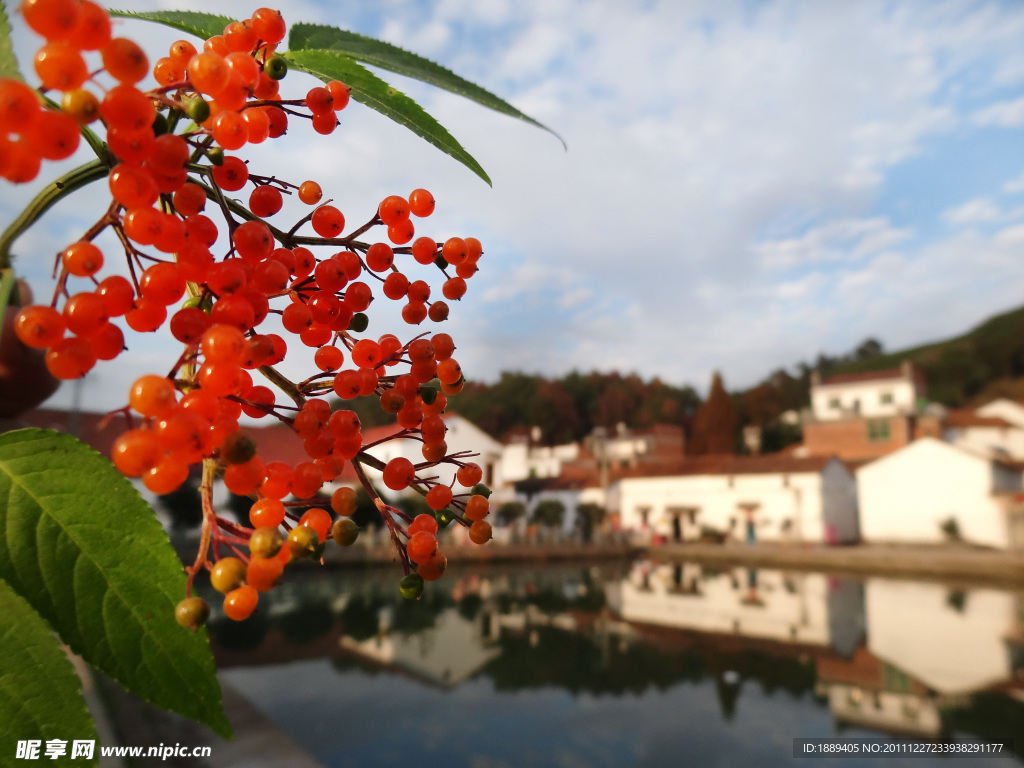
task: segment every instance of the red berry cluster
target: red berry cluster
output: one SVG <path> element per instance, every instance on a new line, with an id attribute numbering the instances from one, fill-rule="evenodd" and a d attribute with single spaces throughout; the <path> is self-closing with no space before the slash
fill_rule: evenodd
<path id="1" fill-rule="evenodd" d="M 354 490 L 342 487 L 312 509 L 320 492 L 350 461 L 392 534 L 404 565 L 403 593 L 412 596 L 444 572 L 446 560 L 437 547 L 438 520 L 468 525 L 470 538 L 480 544 L 491 538 L 486 491 L 454 497 L 451 486 L 420 474 L 444 462 L 458 467 L 456 478 L 465 488 L 479 484 L 482 471 L 463 454 L 448 453 L 442 412 L 465 382 L 450 335 L 366 336 L 367 311 L 376 294 L 404 303 L 402 317 L 409 325 L 446 320 L 450 308 L 423 278 L 411 281 L 401 269 L 416 264 L 441 269 L 443 298 L 460 300 L 483 252 L 475 238 L 415 238 L 414 219 L 431 215 L 436 201 L 426 189 L 383 199 L 370 221 L 345 236 L 345 215 L 323 198 L 320 184 L 253 175 L 243 158 L 223 153 L 284 135 L 291 116 L 309 119 L 315 132 L 330 134 L 349 99 L 349 88 L 334 81 L 309 89 L 302 99 L 281 100 L 278 89 L 288 64 L 273 51 L 287 31 L 280 12 L 264 8 L 206 41 L 201 52 L 182 39 L 153 65 L 134 41 L 111 37 L 109 15 L 90 0 L 24 0 L 21 10 L 30 27 L 47 39 L 34 60 L 41 90 L 10 79 L 0 81 L 0 113 L 7 129 L 0 137 L 0 173 L 14 183 L 36 176 L 42 159 L 65 158 L 77 149 L 81 125 L 103 125 L 111 204 L 103 216 L 59 256 L 57 287 L 50 305 L 27 306 L 16 318 L 15 332 L 26 345 L 46 350 L 46 365 L 57 379 L 75 379 L 126 348 L 118 317 L 136 333 L 152 332 L 166 324 L 185 349 L 166 375 L 146 375 L 133 382 L 124 411 L 131 426 L 114 444 L 112 459 L 117 469 L 162 495 L 183 484 L 193 464 L 203 463 L 203 539 L 188 582 L 204 567 L 225 597 L 224 612 L 234 620 L 248 617 L 292 557 L 318 556 L 329 537 L 346 546 L 356 539 Z M 422 440 L 424 462 L 395 459 L 385 465 L 367 453 L 355 412 L 331 409 L 324 396 L 373 397 L 398 421 L 393 438 Z M 238 430 L 242 413 L 254 418 L 271 417 L 291 426 L 303 440 L 308 460 L 294 466 L 260 460 L 253 441 Z M 388 488 L 418 490 L 437 514 L 409 518 L 376 496 L 364 470 L 379 469 Z M 212 507 L 212 481 L 218 473 L 232 492 L 253 497 L 249 528 L 220 517 Z M 294 346 L 315 348 L 315 369 L 305 381 L 291 382 L 274 368 Z M 106 255 L 92 242 L 107 229 L 116 234 L 126 256 L 126 275 L 102 275 Z M 285 230 L 267 224 L 291 193 L 315 210 Z M 190 627 L 200 623 L 202 611 L 191 597 L 179 609 L 179 620 Z M 359 239 L 377 226 L 385 226 L 390 244 Z M 41 91 L 63 91 L 60 109 L 42 104 Z M 260 328 L 270 315 L 279 315 L 284 335 Z M 229 197 L 252 184 L 247 206 Z M 87 52 L 99 51 L 102 67 L 86 64 Z M 138 85 L 151 72 L 159 86 L 146 90 Z M 98 77 L 105 74 L 117 83 L 103 88 Z"/>

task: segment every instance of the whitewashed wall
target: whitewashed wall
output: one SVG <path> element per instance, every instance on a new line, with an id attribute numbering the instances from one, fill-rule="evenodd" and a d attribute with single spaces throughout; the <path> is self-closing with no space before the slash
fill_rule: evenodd
<path id="1" fill-rule="evenodd" d="M 962 537 L 969 542 L 1003 548 L 1009 545 L 1006 516 L 992 491 L 998 477 L 999 485 L 1016 482 L 1019 489 L 1019 473 L 1015 480 L 991 460 L 927 436 L 862 467 L 856 472 L 860 510 L 861 533 L 865 541 L 876 542 L 941 543 L 947 540 L 940 528 L 941 522 L 951 517 L 956 519 Z"/>

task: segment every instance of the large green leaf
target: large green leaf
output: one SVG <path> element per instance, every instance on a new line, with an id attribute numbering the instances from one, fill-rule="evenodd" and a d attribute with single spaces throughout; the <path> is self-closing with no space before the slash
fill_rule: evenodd
<path id="1" fill-rule="evenodd" d="M 349 57 L 336 52 L 324 50 L 298 50 L 283 53 L 291 67 L 314 75 L 325 81 L 336 79 L 351 87 L 352 97 L 404 126 L 465 165 L 490 185 L 490 179 L 479 164 L 450 133 L 408 96 L 393 88 Z"/>
<path id="2" fill-rule="evenodd" d="M 33 740 L 40 742 L 38 759 L 45 759 L 48 765 L 54 762 L 45 755 L 46 740 L 57 739 L 66 742 L 64 759 L 58 760 L 56 764 L 96 765 L 100 749 L 94 748 L 92 760 L 70 760 L 74 740 L 97 740 L 96 730 L 81 693 L 81 682 L 51 628 L 33 608 L 6 582 L 0 579 L 0 616 L 4 617 L 0 629 L 0 645 L 4 650 L 0 657 L 0 754 L 5 764 L 15 764 L 18 742 Z"/>
<path id="3" fill-rule="evenodd" d="M 205 39 L 222 33 L 225 27 L 237 19 L 208 13 L 179 11 L 145 12 L 137 12 L 117 10 L 109 10 L 110 15 L 123 18 L 133 18 L 156 22 Z"/>
<path id="4" fill-rule="evenodd" d="M 165 533 L 137 491 L 105 458 L 69 435 L 28 428 L 0 435 L 0 578 L 6 579 L 54 628 L 76 653 L 135 693 L 159 706 L 205 723 L 224 736 L 231 732 L 222 708 L 213 660 L 204 631 L 193 633 L 176 624 L 173 608 L 184 594 L 185 575 Z"/>
<path id="5" fill-rule="evenodd" d="M 0 0 L 0 77 L 7 78 L 23 79 L 20 73 L 13 49 L 10 24 L 6 9 L 6 4 Z"/>
<path id="6" fill-rule="evenodd" d="M 464 97 L 491 109 L 527 122 L 553 134 L 565 145 L 564 141 L 555 132 L 483 88 L 462 78 L 449 70 L 427 59 L 389 43 L 338 28 L 299 22 L 291 27 L 289 35 L 289 47 L 293 52 L 299 50 L 331 50 L 346 55 L 357 61 L 374 66 L 422 81 Z"/>

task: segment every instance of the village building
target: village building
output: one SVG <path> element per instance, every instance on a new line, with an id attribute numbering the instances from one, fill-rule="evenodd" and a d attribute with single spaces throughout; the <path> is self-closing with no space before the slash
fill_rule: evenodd
<path id="1" fill-rule="evenodd" d="M 837 456 L 842 460 L 862 461 L 887 454 L 925 435 L 940 436 L 940 423 L 937 415 L 926 411 L 926 385 L 923 376 L 908 360 L 899 367 L 889 370 L 840 374 L 823 379 L 817 371 L 812 374 L 811 391 L 811 407 L 803 422 L 803 443 L 799 453 L 806 456 Z"/>
<path id="2" fill-rule="evenodd" d="M 709 539 L 753 543 L 769 541 L 790 543 L 803 542 L 836 544 L 858 540 L 857 495 L 854 477 L 844 463 L 832 457 L 796 458 L 785 453 L 759 456 L 724 455 L 693 457 L 663 476 L 625 476 L 614 484 L 609 494 L 609 508 L 618 513 L 622 529 L 675 542 Z"/>
<path id="3" fill-rule="evenodd" d="M 983 414 L 982 409 L 955 409 L 947 412 L 943 420 L 942 438 L 949 443 L 971 450 L 977 453 L 1015 460 L 1024 460 L 1024 426 L 1016 425 L 1001 416 Z"/>
<path id="4" fill-rule="evenodd" d="M 957 445 L 926 437 L 856 469 L 859 500 L 861 537 L 868 543 L 902 542 L 935 544 L 958 541 L 1004 549 L 1024 547 L 1024 520 L 1017 497 L 1021 490 L 1021 467 Z"/>

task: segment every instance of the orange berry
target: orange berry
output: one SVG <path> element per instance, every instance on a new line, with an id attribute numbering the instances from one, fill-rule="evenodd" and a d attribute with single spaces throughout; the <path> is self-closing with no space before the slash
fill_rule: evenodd
<path id="1" fill-rule="evenodd" d="M 174 383 L 163 376 L 151 374 L 142 376 L 133 383 L 129 393 L 129 404 L 137 412 L 148 417 L 159 417 L 173 408 L 177 402 L 177 393 Z"/>
<path id="2" fill-rule="evenodd" d="M 84 89 L 67 90 L 61 98 L 61 109 L 79 124 L 84 125 L 92 123 L 100 117 L 100 102 L 94 94 Z"/>
<path id="3" fill-rule="evenodd" d="M 111 459 L 116 468 L 127 477 L 140 477 L 147 471 L 156 465 L 163 455 L 164 451 L 159 439 L 152 431 L 144 429 L 132 429 L 123 433 L 115 440 L 111 450 Z"/>
<path id="4" fill-rule="evenodd" d="M 483 520 L 487 515 L 489 511 L 489 503 L 486 497 L 478 494 L 474 494 L 467 500 L 465 508 L 465 515 L 467 519 L 474 521 Z"/>
<path id="5" fill-rule="evenodd" d="M 252 28 L 257 37 L 261 40 L 272 45 L 280 42 L 284 39 L 286 32 L 286 24 L 280 12 L 269 8 L 259 8 L 253 13 L 251 21 Z"/>
<path id="6" fill-rule="evenodd" d="M 203 51 L 191 58 L 187 65 L 186 70 L 189 80 L 195 89 L 207 95 L 216 95 L 228 85 L 231 72 L 230 68 L 222 55 Z M 214 38 L 209 38 L 208 43 Z"/>
<path id="7" fill-rule="evenodd" d="M 418 217 L 424 217 L 428 216 L 434 211 L 435 205 L 435 201 L 433 195 L 428 191 L 424 189 L 415 189 L 409 196 L 409 211 L 414 215 Z"/>
<path id="8" fill-rule="evenodd" d="M 424 530 L 414 532 L 406 544 L 406 551 L 410 560 L 415 563 L 425 563 L 431 559 L 437 551 L 437 540 L 434 534 Z"/>
<path id="9" fill-rule="evenodd" d="M 436 581 L 440 579 L 446 571 L 447 563 L 447 557 L 438 549 L 433 556 L 425 562 L 418 565 L 417 572 L 425 581 Z"/>
<path id="10" fill-rule="evenodd" d="M 23 0 L 20 11 L 23 17 L 31 29 L 48 40 L 66 40 L 70 38 L 78 22 L 79 12 L 79 3 L 74 0 Z"/>
<path id="11" fill-rule="evenodd" d="M 483 472 L 480 466 L 474 463 L 470 462 L 459 468 L 456 477 L 459 484 L 467 488 L 471 488 L 481 482 L 483 476 Z"/>
<path id="12" fill-rule="evenodd" d="M 332 521 L 331 516 L 327 511 L 319 507 L 313 507 L 305 512 L 301 517 L 298 524 L 309 527 L 316 531 L 321 541 L 325 541 L 331 526 Z"/>
<path id="13" fill-rule="evenodd" d="M 58 342 L 63 336 L 65 328 L 65 322 L 63 316 L 54 308 L 42 305 L 33 305 L 20 310 L 15 319 L 14 331 L 17 337 L 27 346 L 39 349 L 44 349 Z"/>
<path id="14" fill-rule="evenodd" d="M 42 83 L 47 88 L 64 91 L 79 89 L 89 76 L 87 64 L 78 49 L 65 42 L 55 41 L 46 44 L 37 51 L 34 60 L 34 68 Z"/>
<path id="15" fill-rule="evenodd" d="M 249 586 L 259 592 L 269 591 L 276 585 L 283 573 L 285 563 L 276 557 L 264 558 L 252 557 L 246 570 L 246 580 Z"/>
<path id="16" fill-rule="evenodd" d="M 225 595 L 223 607 L 225 615 L 235 621 L 243 621 L 251 616 L 258 604 L 258 591 L 250 585 L 243 585 L 229 592 Z"/>
<path id="17" fill-rule="evenodd" d="M 76 22 L 69 38 L 72 44 L 82 50 L 98 50 L 108 43 L 111 38 L 111 22 L 107 11 L 101 6 L 91 0 L 78 0 L 78 13 Z"/>
<path id="18" fill-rule="evenodd" d="M 299 188 L 298 193 L 299 200 L 305 204 L 310 205 L 316 204 L 322 197 L 322 190 L 319 184 L 315 181 L 307 180 L 302 183 Z"/>
<path id="19" fill-rule="evenodd" d="M 403 490 L 409 486 L 415 478 L 415 469 L 412 463 L 407 459 L 403 457 L 395 457 L 386 464 L 382 474 L 382 478 L 384 483 L 389 489 L 397 491 Z"/>
<path id="20" fill-rule="evenodd" d="M 492 538 L 492 526 L 486 520 L 478 520 L 473 522 L 469 529 L 469 537 L 475 544 L 482 545 Z"/>
<path id="21" fill-rule="evenodd" d="M 249 512 L 249 519 L 254 528 L 277 528 L 284 520 L 287 513 L 282 502 L 275 498 L 263 498 L 253 504 Z"/>
<path id="22" fill-rule="evenodd" d="M 448 486 L 440 485 L 436 485 L 427 492 L 425 499 L 428 506 L 432 509 L 436 511 L 442 510 L 451 503 L 453 495 L 451 490 Z"/>
<path id="23" fill-rule="evenodd" d="M 338 237 L 344 229 L 345 219 L 341 211 L 336 207 L 329 205 L 323 205 L 316 209 L 312 216 L 311 223 L 314 229 L 320 237 L 329 238 Z"/>
<path id="24" fill-rule="evenodd" d="M 342 486 L 333 492 L 330 503 L 332 509 L 336 514 L 346 517 L 351 516 L 356 510 L 358 503 L 357 493 L 354 489 L 347 486 Z"/>
<path id="25" fill-rule="evenodd" d="M 138 44 L 128 38 L 113 38 L 103 45 L 100 51 L 104 66 L 108 73 L 117 80 L 123 83 L 137 83 L 146 77 L 149 72 L 149 63 L 146 54 Z"/>

